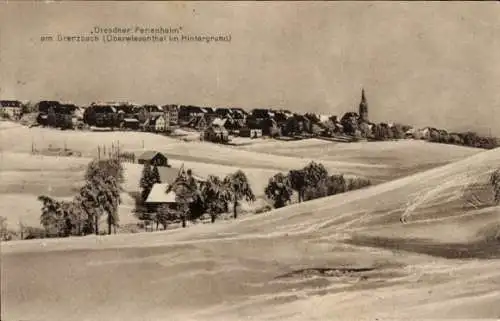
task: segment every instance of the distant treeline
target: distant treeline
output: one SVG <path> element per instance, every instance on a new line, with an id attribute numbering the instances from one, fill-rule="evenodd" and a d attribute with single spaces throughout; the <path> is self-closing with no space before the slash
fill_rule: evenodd
<path id="1" fill-rule="evenodd" d="M 464 133 L 454 133 L 450 134 L 446 133 L 443 134 L 439 133 L 432 135 L 429 139 L 429 141 L 433 142 L 449 144 L 460 145 L 479 148 L 488 149 L 493 149 L 499 147 L 498 139 L 494 137 L 481 136 L 476 133 L 472 132 L 466 132 Z"/>
<path id="2" fill-rule="evenodd" d="M 490 149 L 499 147 L 499 143 L 497 138 L 489 136 L 482 136 L 472 131 L 462 132 L 447 132 L 447 130 L 428 127 L 421 129 L 414 129 L 410 126 L 407 125 L 380 123 L 378 124 L 372 124 L 369 129 L 362 124 L 359 127 L 359 131 L 345 133 L 354 136 L 358 135 L 364 138 L 375 141 L 381 141 L 405 139 L 410 139 L 425 140 L 430 142 L 465 146 L 477 148 Z"/>

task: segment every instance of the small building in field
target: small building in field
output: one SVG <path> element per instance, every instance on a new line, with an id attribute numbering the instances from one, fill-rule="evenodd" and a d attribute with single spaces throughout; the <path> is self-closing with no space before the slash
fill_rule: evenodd
<path id="1" fill-rule="evenodd" d="M 22 112 L 22 104 L 20 101 L 14 100 L 0 100 L 0 117 L 7 117 L 11 119 L 20 119 Z"/>
<path id="2" fill-rule="evenodd" d="M 144 164 L 148 163 L 152 166 L 165 167 L 170 167 L 168 164 L 168 160 L 166 156 L 163 154 L 159 152 L 155 151 L 146 151 L 137 158 L 139 164 Z"/>

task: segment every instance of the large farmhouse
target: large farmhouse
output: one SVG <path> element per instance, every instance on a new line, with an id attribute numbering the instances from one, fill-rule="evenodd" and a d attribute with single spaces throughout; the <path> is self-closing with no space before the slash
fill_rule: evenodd
<path id="1" fill-rule="evenodd" d="M 196 211 L 200 203 L 201 197 L 197 191 L 197 187 L 205 181 L 203 178 L 193 175 L 192 170 L 188 169 L 186 172 L 182 166 L 180 170 L 172 168 L 164 167 L 159 169 L 161 183 L 154 184 L 144 203 L 149 212 L 156 212 L 159 206 L 167 206 L 172 209 L 179 209 L 180 206 L 187 203 L 188 207 L 190 211 Z"/>

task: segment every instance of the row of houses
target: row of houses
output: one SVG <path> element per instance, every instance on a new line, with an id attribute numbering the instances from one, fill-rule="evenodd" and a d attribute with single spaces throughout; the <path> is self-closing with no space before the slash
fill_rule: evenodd
<path id="1" fill-rule="evenodd" d="M 257 138 L 263 136 L 286 136 L 293 137 L 316 136 L 333 137 L 345 136 L 371 139 L 386 135 L 401 138 L 432 140 L 436 137 L 449 136 L 446 131 L 430 127 L 418 129 L 386 123 L 377 124 L 370 122 L 368 115 L 368 103 L 363 89 L 358 111 L 345 113 L 340 119 L 334 115 L 321 115 L 312 113 L 300 114 L 283 109 L 257 108 L 250 111 L 234 107 L 223 107 L 219 108 L 169 104 L 161 106 L 152 104 L 140 105 L 124 102 L 96 102 L 84 107 L 73 104 L 47 100 L 38 102 L 34 107 L 38 112 L 37 122 L 42 125 L 63 128 L 73 128 L 80 124 L 97 127 L 106 127 L 155 132 L 168 132 L 177 127 L 186 127 L 201 132 L 201 138 L 211 141 L 224 143 L 229 140 L 230 135 L 237 135 L 245 137 Z M 22 116 L 23 104 L 16 100 L 0 100 L 0 115 L 6 115 L 12 119 L 18 119 Z M 455 135 L 452 139 L 460 141 Z"/>
<path id="2" fill-rule="evenodd" d="M 85 108 L 84 119 L 85 124 L 96 127 L 107 127 L 158 132 L 162 132 L 167 131 L 173 127 L 177 126 L 179 121 L 179 111 L 177 105 L 168 105 L 160 106 L 148 104 L 140 106 L 127 103 L 113 102 L 101 103 L 92 103 L 89 107 Z"/>
<path id="3" fill-rule="evenodd" d="M 332 131 L 338 131 L 341 126 L 334 116 L 333 120 L 326 118 L 326 122 L 321 122 L 319 115 L 311 114 L 302 115 L 284 110 L 260 109 L 255 109 L 248 113 L 239 113 L 233 114 L 207 110 L 204 109 L 193 114 L 184 124 L 185 126 L 199 131 L 211 132 L 218 131 L 222 131 L 248 137 L 292 135 L 298 135 L 306 133 L 314 135 L 319 135 L 326 132 L 330 127 Z"/>
<path id="4" fill-rule="evenodd" d="M 332 124 L 315 121 L 316 117 L 309 117 L 313 114 L 302 115 L 281 109 L 254 109 L 248 112 L 240 108 L 222 108 L 202 107 L 190 105 L 144 105 L 140 106 L 125 102 L 97 102 L 84 107 L 53 101 L 46 100 L 36 103 L 35 108 L 38 112 L 37 122 L 41 125 L 63 128 L 76 127 L 78 123 L 96 127 L 106 127 L 155 132 L 166 132 L 178 126 L 187 127 L 201 132 L 204 139 L 215 141 L 227 141 L 229 134 L 236 134 L 246 137 L 257 138 L 263 136 L 296 135 L 306 132 L 318 134 L 330 130 L 334 132 L 340 130 L 341 124 L 334 117 Z M 22 111 L 22 103 L 18 101 L 1 101 L 0 105 L 5 112 L 9 113 L 10 118 L 20 118 Z"/>

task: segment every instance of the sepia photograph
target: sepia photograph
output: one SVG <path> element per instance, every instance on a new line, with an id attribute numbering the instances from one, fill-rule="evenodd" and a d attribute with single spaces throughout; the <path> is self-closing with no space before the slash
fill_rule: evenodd
<path id="1" fill-rule="evenodd" d="M 10 1 L 0 1 L 0 321 L 100 321 L 379 320 L 500 319 L 500 43 L 500 2 L 378 1 Z"/>

